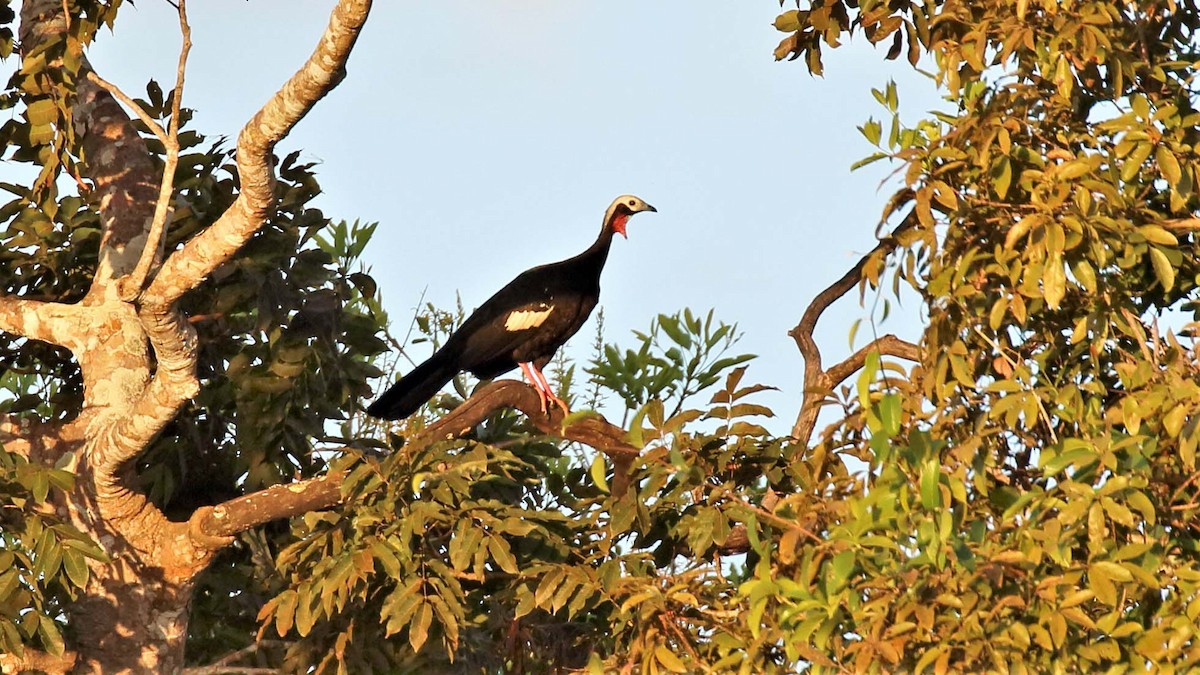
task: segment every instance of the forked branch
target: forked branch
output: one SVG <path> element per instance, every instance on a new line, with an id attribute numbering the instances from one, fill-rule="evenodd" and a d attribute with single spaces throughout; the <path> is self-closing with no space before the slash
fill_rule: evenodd
<path id="1" fill-rule="evenodd" d="M 193 238 L 181 249 L 168 258 L 145 294 L 145 298 L 169 306 L 232 257 L 265 223 L 275 203 L 275 180 L 272 158 L 273 149 L 312 108 L 344 78 L 346 63 L 371 7 L 371 0 L 340 0 L 316 49 L 307 61 L 255 115 L 241 130 L 237 148 L 237 161 L 241 190 L 233 205 L 210 227 Z"/>
<path id="2" fill-rule="evenodd" d="M 862 367 L 868 354 L 874 352 L 916 361 L 919 357 L 919 348 L 892 335 L 886 335 L 873 341 L 845 360 L 827 369 L 823 368 L 821 352 L 813 336 L 816 325 L 824 311 L 832 304 L 861 283 L 863 269 L 875 256 L 886 256 L 899 247 L 902 236 L 917 225 L 917 218 L 911 211 L 890 235 L 880 240 L 874 249 L 863 257 L 839 279 L 817 295 L 807 308 L 798 324 L 789 333 L 795 341 L 805 361 L 804 390 L 800 411 L 791 435 L 803 446 L 809 443 L 825 398 L 832 389 Z"/>

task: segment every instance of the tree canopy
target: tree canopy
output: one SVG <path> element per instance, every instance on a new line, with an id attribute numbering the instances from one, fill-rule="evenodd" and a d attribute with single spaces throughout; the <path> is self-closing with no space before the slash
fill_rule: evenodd
<path id="1" fill-rule="evenodd" d="M 31 166 L 29 183 L 0 185 L 13 195 L 0 216 L 0 670 L 12 672 L 282 669 L 291 672 L 485 671 L 696 672 L 1082 670 L 1186 667 L 1196 662 L 1200 593 L 1197 356 L 1191 336 L 1197 268 L 1196 35 L 1200 12 L 1192 2 L 1111 3 L 1074 0 L 802 1 L 779 14 L 777 60 L 796 60 L 821 76 L 823 52 L 858 36 L 929 74 L 945 98 L 941 109 L 908 124 L 894 84 L 874 90 L 882 112 L 858 128 L 877 151 L 863 160 L 895 166 L 894 192 L 883 203 L 876 247 L 814 299 L 791 333 L 805 362 L 804 382 L 749 382 L 737 330 L 713 312 L 664 313 L 631 338 L 598 334 L 588 363 L 559 359 L 554 379 L 576 413 L 540 412 L 535 392 L 519 382 L 456 380 L 454 389 L 399 425 L 380 425 L 360 413 L 371 389 L 407 347 L 389 333 L 375 283 L 359 262 L 375 226 L 331 219 L 310 205 L 319 190 L 313 168 L 275 145 L 342 78 L 370 2 L 340 0 L 313 56 L 229 144 L 193 129 L 183 95 L 189 31 L 185 3 L 177 4 L 184 41 L 175 88 L 128 96 L 90 68 L 86 48 L 121 8 L 118 0 L 42 0 L 0 10 L 0 55 L 21 61 L 3 96 L 5 160 Z M 921 297 L 924 328 L 918 343 L 878 335 L 844 361 L 826 365 L 812 331 L 830 303 L 856 290 L 865 298 L 907 290 Z M 757 395 L 771 384 L 796 393 L 791 434 L 771 434 Z M 441 341 L 463 314 L 429 306 L 415 320 L 417 340 Z M 592 411 L 604 399 L 626 411 L 619 423 Z"/>

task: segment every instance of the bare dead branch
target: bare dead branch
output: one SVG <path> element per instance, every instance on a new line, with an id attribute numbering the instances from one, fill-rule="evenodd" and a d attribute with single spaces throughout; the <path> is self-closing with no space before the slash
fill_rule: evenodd
<path id="1" fill-rule="evenodd" d="M 916 362 L 920 357 L 920 350 L 918 346 L 903 340 L 892 334 L 887 334 L 869 343 L 849 357 L 843 361 L 827 369 L 825 374 L 830 388 L 835 387 L 862 368 L 865 363 L 867 355 L 873 352 L 877 352 L 882 355 L 897 357 Z"/>
<path id="2" fill-rule="evenodd" d="M 275 178 L 272 163 L 272 150 L 310 110 L 344 78 L 346 63 L 371 7 L 371 0 L 340 0 L 334 9 L 329 23 L 316 49 L 306 62 L 242 129 L 238 139 L 237 160 L 241 191 L 234 203 L 212 226 L 199 234 L 167 259 L 146 293 L 147 297 L 169 305 L 198 284 L 219 266 L 231 258 L 263 225 L 274 207 Z"/>
<path id="3" fill-rule="evenodd" d="M 176 5 L 182 39 L 182 43 L 177 68 L 177 78 L 172 97 L 171 119 L 164 143 L 166 154 L 158 198 L 149 234 L 138 263 L 133 273 L 125 279 L 121 289 L 122 300 L 131 301 L 140 295 L 152 266 L 161 262 L 163 250 L 163 237 L 174 191 L 174 177 L 178 162 L 180 147 L 178 142 L 181 104 L 187 60 L 192 44 L 190 27 L 187 18 L 185 0 L 180 0 Z"/>
<path id="4" fill-rule="evenodd" d="M 805 361 L 804 390 L 800 411 L 791 434 L 802 445 L 807 445 L 814 430 L 819 412 L 826 395 L 836 385 L 862 366 L 866 355 L 874 349 L 887 348 L 897 353 L 890 354 L 905 358 L 919 354 L 917 347 L 888 334 L 827 371 L 823 368 L 820 349 L 813 336 L 816 325 L 825 310 L 861 282 L 863 270 L 871 259 L 880 255 L 888 255 L 898 247 L 902 236 L 917 225 L 917 218 L 911 211 L 890 235 L 881 239 L 874 249 L 863 257 L 839 279 L 817 295 L 806 309 L 799 323 L 789 333 L 795 341 Z"/>
<path id="5" fill-rule="evenodd" d="M 146 112 L 139 104 L 116 85 L 102 78 L 92 70 L 86 74 L 87 79 L 99 86 L 131 110 L 165 146 L 169 144 L 169 138 L 166 132 L 159 123 Z"/>
<path id="6" fill-rule="evenodd" d="M 7 675 L 11 673 L 22 673 L 34 671 L 56 675 L 71 672 L 74 668 L 78 658 L 76 652 L 66 652 L 60 656 L 56 656 L 25 647 L 23 655 L 0 653 L 0 673 Z"/>

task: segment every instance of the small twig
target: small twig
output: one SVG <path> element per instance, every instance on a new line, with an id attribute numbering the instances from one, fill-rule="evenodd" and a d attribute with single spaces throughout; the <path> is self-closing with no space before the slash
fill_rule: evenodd
<path id="1" fill-rule="evenodd" d="M 138 104 L 118 87 L 100 77 L 93 71 L 89 71 L 86 78 L 104 89 L 115 98 L 122 102 L 127 108 L 134 112 L 137 116 L 165 146 L 169 141 L 165 130 Z"/>
<path id="2" fill-rule="evenodd" d="M 1183 490 L 1188 486 L 1196 481 L 1200 476 L 1200 471 L 1198 471 L 1193 473 L 1181 484 L 1176 488 L 1172 495 L 1171 500 L 1172 501 L 1179 497 Z"/>
<path id="3" fill-rule="evenodd" d="M 187 58 L 192 45 L 190 28 L 187 18 L 185 0 L 178 0 L 177 8 L 182 40 L 176 75 L 176 83 L 172 97 L 172 107 L 169 128 L 164 143 L 166 154 L 159 194 L 149 234 L 136 267 L 132 274 L 121 282 L 120 288 L 122 299 L 129 301 L 136 299 L 144 286 L 151 267 L 161 262 L 164 234 L 174 188 L 174 175 L 178 164 L 179 148 L 178 136 L 180 121 L 180 113 Z"/>
<path id="4" fill-rule="evenodd" d="M 977 325 L 972 328 L 978 335 L 991 345 L 994 350 L 1005 360 L 1014 371 L 1017 369 L 1017 364 L 1002 348 L 994 339 L 984 333 Z M 1058 444 L 1058 438 L 1052 424 L 1051 419 L 1041 397 L 1035 395 L 1039 410 L 1039 414 L 1046 426 L 1050 434 L 1052 442 Z"/>
<path id="5" fill-rule="evenodd" d="M 228 665 L 255 652 L 264 647 L 287 644 L 282 641 L 276 640 L 259 640 L 241 649 L 226 655 L 217 661 L 209 665 L 184 669 L 182 673 L 186 675 L 222 675 L 228 673 L 239 673 L 278 672 L 274 669 L 233 667 Z"/>

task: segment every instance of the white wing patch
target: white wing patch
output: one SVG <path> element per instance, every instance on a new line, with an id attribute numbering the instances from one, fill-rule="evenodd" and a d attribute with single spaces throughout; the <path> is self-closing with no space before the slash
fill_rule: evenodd
<path id="1" fill-rule="evenodd" d="M 518 331 L 531 329 L 540 326 L 548 317 L 553 311 L 553 306 L 549 306 L 543 305 L 544 310 L 530 310 L 516 311 L 509 314 L 505 321 L 504 327 L 508 331 Z"/>

